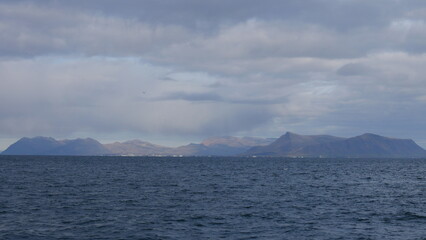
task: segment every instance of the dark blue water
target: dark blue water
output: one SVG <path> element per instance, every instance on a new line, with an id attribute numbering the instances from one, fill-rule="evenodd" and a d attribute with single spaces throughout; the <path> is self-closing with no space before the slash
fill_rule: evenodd
<path id="1" fill-rule="evenodd" d="M 426 160 L 398 159 L 346 159 L 212 158 L 142 158 L 104 157 L 13 157 L 1 156 L 0 161 L 0 239 L 250 239 L 426 239 Z"/>

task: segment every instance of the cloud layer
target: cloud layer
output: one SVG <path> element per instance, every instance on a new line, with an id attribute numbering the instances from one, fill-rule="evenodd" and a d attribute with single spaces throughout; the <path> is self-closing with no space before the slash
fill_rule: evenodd
<path id="1" fill-rule="evenodd" d="M 419 131 L 426 119 L 426 69 L 426 4 L 422 1 L 342 1 L 242 1 L 178 1 L 128 1 L 3 1 L 0 5 L 0 138 L 9 139 L 23 136 L 46 135 L 64 137 L 81 135 L 106 136 L 130 135 L 138 137 L 151 136 L 159 138 L 173 136 L 184 140 L 216 135 L 240 135 L 279 136 L 283 131 L 290 130 L 303 133 L 329 133 L 344 136 L 357 134 L 367 131 L 398 137 L 412 137 L 425 145 L 426 139 Z"/>

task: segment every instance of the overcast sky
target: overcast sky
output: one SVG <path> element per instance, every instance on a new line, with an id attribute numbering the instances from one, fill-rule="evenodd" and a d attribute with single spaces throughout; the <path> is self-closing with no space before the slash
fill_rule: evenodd
<path id="1" fill-rule="evenodd" d="M 288 131 L 304 134 L 330 134 L 345 137 L 370 132 L 392 137 L 411 138 L 426 148 L 426 1 L 422 0 L 218 0 L 211 1 L 189 0 L 75 0 L 30 1 L 1 0 L 0 5 L 0 149 L 4 149 L 20 137 L 47 136 L 58 138 L 92 137 L 104 142 L 136 138 L 160 144 L 176 145 L 199 141 L 206 137 L 227 135 L 244 136 L 277 137 Z"/>

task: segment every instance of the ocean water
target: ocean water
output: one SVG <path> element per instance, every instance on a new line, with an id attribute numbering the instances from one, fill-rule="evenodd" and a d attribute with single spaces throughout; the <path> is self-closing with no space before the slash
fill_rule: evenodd
<path id="1" fill-rule="evenodd" d="M 0 156 L 0 239 L 216 239 L 426 239 L 426 159 L 296 159 L 274 158 L 184 158 L 116 157 L 22 157 Z"/>

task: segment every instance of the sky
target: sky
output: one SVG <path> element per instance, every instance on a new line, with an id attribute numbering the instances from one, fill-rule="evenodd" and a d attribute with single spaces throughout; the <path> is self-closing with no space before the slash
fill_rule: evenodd
<path id="1" fill-rule="evenodd" d="M 329 134 L 344 137 L 356 136 L 368 132 L 393 137 L 414 139 L 420 146 L 426 146 L 426 0 L 232 0 L 119 0 L 40 0 L 36 1 L 0 0 L 0 150 L 22 137 L 49 136 L 60 139 L 92 137 L 103 142 L 139 139 L 170 146 L 198 142 L 207 137 L 228 135 L 239 136 L 278 137 L 288 131 L 304 134 Z"/>

